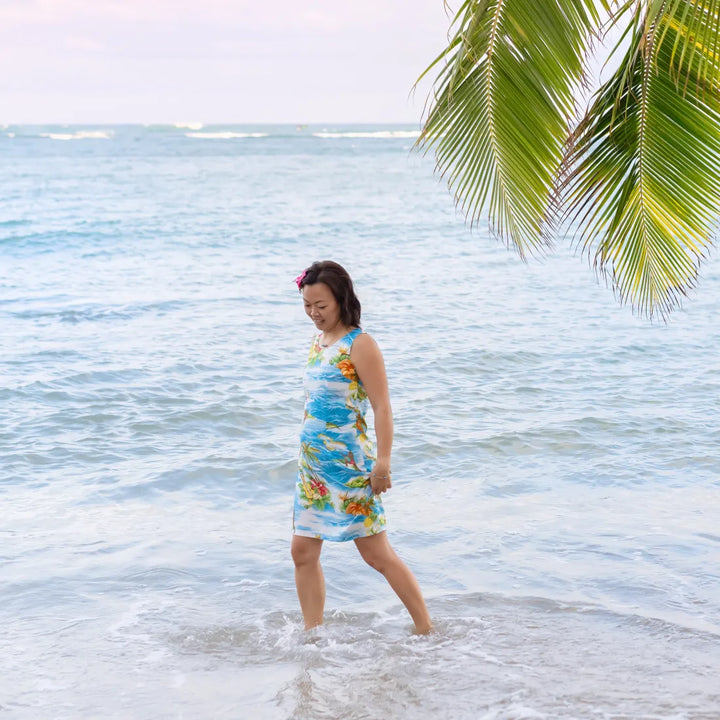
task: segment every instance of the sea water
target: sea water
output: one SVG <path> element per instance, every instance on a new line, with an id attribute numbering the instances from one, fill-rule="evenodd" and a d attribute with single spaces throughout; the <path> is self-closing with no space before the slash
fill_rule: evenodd
<path id="1" fill-rule="evenodd" d="M 621 306 L 562 236 L 553 255 L 525 264 L 489 235 L 485 224 L 469 230 L 428 158 L 411 150 L 418 131 L 413 127 L 196 126 L 8 127 L 0 128 L 0 492 L 0 718 L 236 719 L 445 718 L 474 720 L 720 718 L 719 330 L 720 267 L 712 257 L 703 267 L 698 287 L 667 323 L 646 321 Z M 327 624 L 306 634 L 302 629 L 289 552 L 292 501 L 302 406 L 301 371 L 313 332 L 292 281 L 310 262 L 327 257 L 345 264 L 357 282 L 365 329 L 377 339 L 386 360 L 395 418 L 394 487 L 385 498 L 391 542 L 417 575 L 437 628 L 430 637 L 413 636 L 408 615 L 382 578 L 363 563 L 352 544 L 326 544 Z"/>

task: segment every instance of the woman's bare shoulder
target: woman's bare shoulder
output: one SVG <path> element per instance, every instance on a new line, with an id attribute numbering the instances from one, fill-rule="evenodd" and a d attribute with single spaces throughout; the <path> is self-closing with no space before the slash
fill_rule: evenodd
<path id="1" fill-rule="evenodd" d="M 365 332 L 361 332 L 355 339 L 352 345 L 351 352 L 351 357 L 356 358 L 371 358 L 381 356 L 381 352 L 377 343 L 371 335 Z"/>
<path id="2" fill-rule="evenodd" d="M 357 348 L 362 351 L 379 348 L 375 339 L 368 333 L 364 331 L 357 335 L 353 342 L 353 348 L 357 347 Z"/>
<path id="3" fill-rule="evenodd" d="M 376 344 L 375 341 L 370 334 L 364 331 L 360 331 L 362 332 L 356 336 L 353 342 L 353 346 L 363 347 L 372 344 Z"/>

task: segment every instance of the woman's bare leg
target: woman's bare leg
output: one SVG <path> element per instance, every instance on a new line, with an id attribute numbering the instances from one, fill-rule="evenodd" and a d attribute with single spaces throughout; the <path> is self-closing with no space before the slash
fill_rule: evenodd
<path id="1" fill-rule="evenodd" d="M 356 539 L 355 543 L 362 557 L 369 565 L 383 574 L 410 614 L 415 625 L 416 632 L 422 634 L 430 632 L 432 625 L 420 588 L 413 574 L 405 564 L 397 555 L 389 543 L 386 532 Z"/>
<path id="2" fill-rule="evenodd" d="M 325 584 L 320 559 L 323 540 L 293 535 L 291 547 L 291 552 L 295 567 L 295 581 L 306 630 L 322 624 L 325 599 Z"/>

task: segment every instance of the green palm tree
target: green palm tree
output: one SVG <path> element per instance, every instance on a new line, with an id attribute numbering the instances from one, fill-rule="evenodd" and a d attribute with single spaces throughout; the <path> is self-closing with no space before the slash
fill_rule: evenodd
<path id="1" fill-rule="evenodd" d="M 422 75 L 439 69 L 418 147 L 434 150 L 438 167 L 471 225 L 487 214 L 491 231 L 522 255 L 546 252 L 559 228 L 567 228 L 601 275 L 607 279 L 620 299 L 648 316 L 666 316 L 697 281 L 699 264 L 708 252 L 720 210 L 720 0 L 465 0 L 454 18 L 449 45 Z M 613 54 L 617 69 L 582 109 L 580 101 L 591 80 L 590 59 L 611 26 L 622 32 Z"/>

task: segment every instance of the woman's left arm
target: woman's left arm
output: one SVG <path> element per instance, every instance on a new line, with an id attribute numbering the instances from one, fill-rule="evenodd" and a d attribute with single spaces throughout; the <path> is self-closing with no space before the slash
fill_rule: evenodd
<path id="1" fill-rule="evenodd" d="M 382 353 L 373 338 L 366 333 L 362 333 L 355 338 L 351 350 L 351 360 L 371 403 L 375 420 L 375 431 L 377 442 L 377 459 L 371 477 L 372 490 L 376 494 L 384 492 L 390 488 L 391 452 L 393 437 L 393 421 L 386 373 Z"/>

